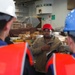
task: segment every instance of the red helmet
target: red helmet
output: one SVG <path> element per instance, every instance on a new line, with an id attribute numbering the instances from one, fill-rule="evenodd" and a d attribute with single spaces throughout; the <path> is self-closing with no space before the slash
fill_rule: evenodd
<path id="1" fill-rule="evenodd" d="M 51 25 L 52 24 L 44 24 L 42 29 L 44 30 L 45 29 L 53 30 L 53 29 Z"/>

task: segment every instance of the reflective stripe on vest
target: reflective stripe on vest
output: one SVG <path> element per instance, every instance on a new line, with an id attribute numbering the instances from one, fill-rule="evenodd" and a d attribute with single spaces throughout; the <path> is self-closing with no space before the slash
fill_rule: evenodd
<path id="1" fill-rule="evenodd" d="M 48 61 L 46 67 L 46 72 L 48 72 L 48 69 L 51 64 L 53 64 L 53 58 L 51 57 Z"/>
<path id="2" fill-rule="evenodd" d="M 35 65 L 34 64 L 33 57 L 31 51 L 30 52 L 29 48 L 27 48 L 27 53 L 29 60 L 31 66 Z"/>
<path id="3" fill-rule="evenodd" d="M 24 67 L 24 60 L 25 60 L 25 56 L 26 56 L 26 51 L 29 57 L 31 57 L 29 56 L 29 51 L 27 47 L 27 43 L 12 44 L 12 45 L 5 46 L 0 48 L 0 75 L 22 75 L 23 72 L 23 67 Z M 32 61 L 31 59 L 30 61 Z M 32 58 L 31 58 L 32 59 Z"/>
<path id="4" fill-rule="evenodd" d="M 56 53 L 58 54 L 54 54 L 53 58 L 53 62 L 55 74 L 53 75 L 75 75 L 75 58 L 72 56 L 68 54 L 62 54 Z"/>

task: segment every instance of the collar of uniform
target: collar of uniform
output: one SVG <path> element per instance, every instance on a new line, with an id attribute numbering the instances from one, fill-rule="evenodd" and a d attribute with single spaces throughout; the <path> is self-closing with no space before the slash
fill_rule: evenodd
<path id="1" fill-rule="evenodd" d="M 75 54 L 71 54 L 73 55 L 74 58 L 75 56 Z"/>

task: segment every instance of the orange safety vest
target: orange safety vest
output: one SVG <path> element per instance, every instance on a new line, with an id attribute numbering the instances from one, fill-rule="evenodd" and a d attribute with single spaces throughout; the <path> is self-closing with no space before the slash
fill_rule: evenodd
<path id="1" fill-rule="evenodd" d="M 22 75 L 23 73 L 24 66 L 26 54 L 28 55 L 29 59 L 31 65 L 33 65 L 33 59 L 31 55 L 30 51 L 27 47 L 27 43 L 21 43 L 17 44 L 14 44 L 6 46 L 0 48 L 0 75 Z"/>
<path id="2" fill-rule="evenodd" d="M 63 54 L 58 53 L 54 54 L 53 53 L 53 58 L 50 58 L 52 59 L 47 62 L 46 70 L 48 70 L 49 66 L 53 63 L 54 75 L 75 75 L 75 58 L 71 55 L 67 54 Z"/>

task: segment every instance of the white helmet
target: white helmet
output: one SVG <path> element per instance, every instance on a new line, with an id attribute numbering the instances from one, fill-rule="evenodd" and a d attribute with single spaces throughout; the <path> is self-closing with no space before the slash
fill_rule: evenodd
<path id="1" fill-rule="evenodd" d="M 16 18 L 15 9 L 15 5 L 13 0 L 0 0 L 0 12 L 7 14 Z"/>

